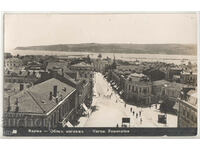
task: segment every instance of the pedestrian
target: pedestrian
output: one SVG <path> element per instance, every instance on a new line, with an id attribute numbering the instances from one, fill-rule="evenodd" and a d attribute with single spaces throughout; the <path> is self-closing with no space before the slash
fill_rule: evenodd
<path id="1" fill-rule="evenodd" d="M 141 111 L 139 111 L 139 116 L 141 116 Z"/>
<path id="2" fill-rule="evenodd" d="M 124 106 L 126 109 L 126 102 Z"/>
<path id="3" fill-rule="evenodd" d="M 132 106 L 130 109 L 130 112 L 132 112 Z"/>
<path id="4" fill-rule="evenodd" d="M 135 113 L 133 110 L 133 117 Z"/>
<path id="5" fill-rule="evenodd" d="M 136 113 L 136 118 L 138 118 L 138 113 Z"/>
<path id="6" fill-rule="evenodd" d="M 142 118 L 140 118 L 140 124 L 142 124 Z"/>

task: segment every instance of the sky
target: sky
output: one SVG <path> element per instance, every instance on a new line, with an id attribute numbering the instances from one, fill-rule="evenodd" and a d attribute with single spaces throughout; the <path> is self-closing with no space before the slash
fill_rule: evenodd
<path id="1" fill-rule="evenodd" d="M 174 14 L 169 14 L 5 14 L 4 19 L 4 46 L 5 50 L 14 49 L 15 47 L 22 46 L 50 45 L 55 44 L 65 44 L 88 43 L 126 43 L 149 44 L 175 43 L 188 44 L 197 44 L 197 17 L 195 13 L 183 14 Z"/>

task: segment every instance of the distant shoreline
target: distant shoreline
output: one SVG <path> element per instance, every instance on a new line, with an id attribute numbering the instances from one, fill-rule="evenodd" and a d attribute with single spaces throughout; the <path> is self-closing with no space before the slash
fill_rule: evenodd
<path id="1" fill-rule="evenodd" d="M 17 47 L 13 50 L 23 50 L 42 51 L 50 51 L 69 52 L 77 52 L 96 53 L 106 53 L 135 54 L 155 54 L 174 55 L 193 55 L 193 56 L 197 55 L 197 46 L 193 44 L 106 44 L 90 43 L 87 43 L 83 44 L 65 44 L 51 45 L 33 46 L 21 47 Z"/>

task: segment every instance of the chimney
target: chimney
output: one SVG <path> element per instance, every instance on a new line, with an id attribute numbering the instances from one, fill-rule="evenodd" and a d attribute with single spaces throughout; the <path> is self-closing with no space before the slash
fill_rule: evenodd
<path id="1" fill-rule="evenodd" d="M 56 98 L 56 102 L 58 105 L 58 101 L 59 103 L 57 96 Z"/>
<path id="2" fill-rule="evenodd" d="M 22 84 L 20 84 L 20 90 L 21 92 L 24 88 L 24 85 Z"/>
<path id="3" fill-rule="evenodd" d="M 18 98 L 16 98 L 15 107 L 16 105 L 15 110 L 15 112 L 18 112 L 19 110 L 18 102 Z"/>
<path id="4" fill-rule="evenodd" d="M 75 77 L 75 81 L 78 81 L 79 77 L 78 71 L 77 70 Z"/>
<path id="5" fill-rule="evenodd" d="M 57 85 L 53 86 L 53 96 L 56 97 L 57 97 L 57 86 L 55 86 Z"/>
<path id="6" fill-rule="evenodd" d="M 64 86 L 63 91 L 66 92 L 66 87 L 65 88 Z"/>
<path id="7" fill-rule="evenodd" d="M 10 96 L 8 96 L 8 101 L 7 112 L 9 112 L 11 108 L 10 103 Z"/>
<path id="8" fill-rule="evenodd" d="M 49 99 L 50 100 L 52 100 L 52 92 L 50 92 Z"/>

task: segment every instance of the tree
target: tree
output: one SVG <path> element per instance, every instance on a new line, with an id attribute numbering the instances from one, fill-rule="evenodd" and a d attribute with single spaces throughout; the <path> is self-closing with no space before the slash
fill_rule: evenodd
<path id="1" fill-rule="evenodd" d="M 86 62 L 90 64 L 91 64 L 91 60 L 89 54 L 86 59 Z"/>
<path id="2" fill-rule="evenodd" d="M 103 58 L 102 57 L 101 52 L 98 56 L 99 59 Z"/>

